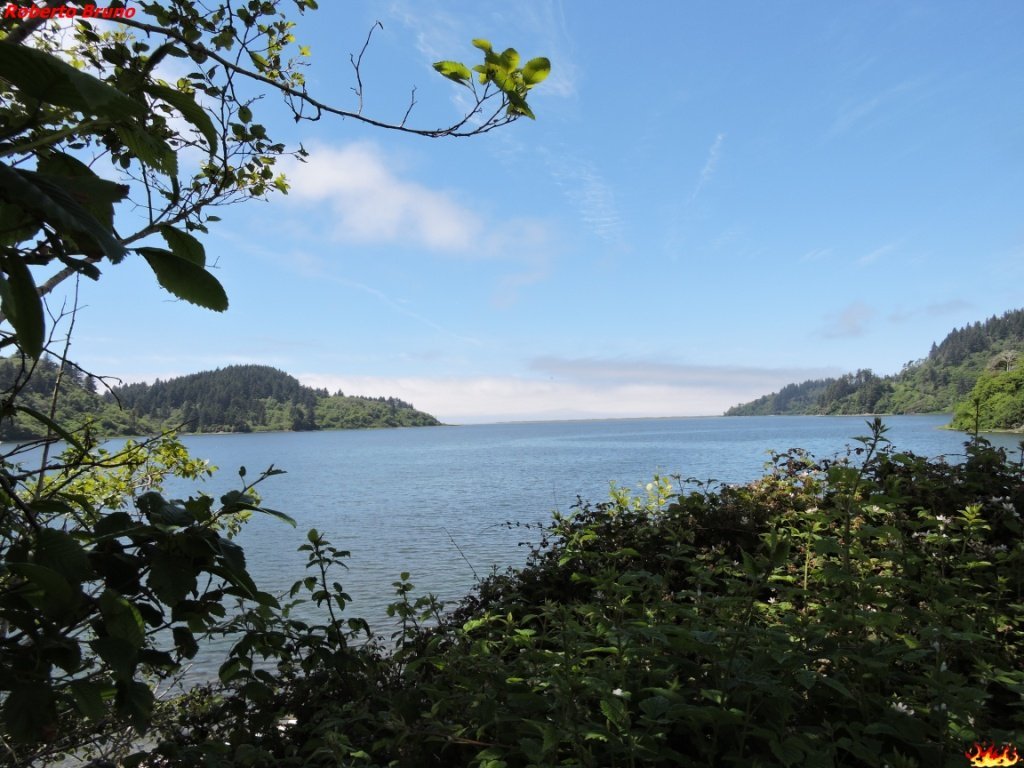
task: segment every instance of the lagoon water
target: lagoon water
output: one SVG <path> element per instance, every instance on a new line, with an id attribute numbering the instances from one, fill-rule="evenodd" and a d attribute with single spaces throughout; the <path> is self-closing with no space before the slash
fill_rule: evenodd
<path id="1" fill-rule="evenodd" d="M 272 517 L 256 516 L 240 535 L 252 573 L 263 590 L 280 594 L 304 573 L 305 556 L 297 551 L 310 527 L 319 529 L 337 547 L 351 551 L 347 569 L 335 575 L 351 596 L 350 615 L 365 617 L 376 630 L 391 632 L 384 608 L 393 598 L 393 583 L 403 571 L 409 572 L 417 594 L 430 592 L 447 601 L 456 600 L 471 588 L 476 576 L 523 562 L 527 549 L 520 542 L 535 540 L 537 531 L 506 523 L 535 524 L 548 521 L 553 510 L 568 512 L 578 497 L 598 502 L 607 498 L 610 483 L 639 490 L 656 473 L 734 483 L 750 481 L 762 473 L 769 451 L 801 447 L 822 458 L 837 454 L 868 430 L 863 417 L 714 417 L 702 418 L 523 423 L 406 429 L 190 436 L 184 440 L 194 455 L 211 460 L 221 471 L 204 486 L 214 496 L 238 486 L 237 468 L 245 465 L 249 480 L 272 463 L 288 472 L 260 485 L 264 505 L 286 512 L 299 522 L 295 529 Z M 924 455 L 955 457 L 963 451 L 964 434 L 941 429 L 949 420 L 944 416 L 887 417 L 888 436 L 897 449 Z M 1019 438 L 993 435 L 993 440 L 1015 449 Z M 167 489 L 183 496 L 196 486 L 192 484 Z"/>

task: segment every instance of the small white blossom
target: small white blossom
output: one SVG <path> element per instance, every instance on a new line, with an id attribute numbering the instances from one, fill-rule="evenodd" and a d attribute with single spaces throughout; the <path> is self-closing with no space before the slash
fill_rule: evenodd
<path id="1" fill-rule="evenodd" d="M 615 688 L 617 689 L 613 689 L 612 694 L 613 695 L 617 697 L 623 697 L 624 693 L 623 689 L 619 688 Z"/>
<path id="2" fill-rule="evenodd" d="M 910 716 L 914 715 L 914 710 L 903 702 L 897 701 L 891 705 L 894 710 L 903 714 Z"/>

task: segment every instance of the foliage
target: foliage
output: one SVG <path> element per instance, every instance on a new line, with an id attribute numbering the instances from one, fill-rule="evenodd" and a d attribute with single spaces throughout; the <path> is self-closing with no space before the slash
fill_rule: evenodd
<path id="1" fill-rule="evenodd" d="M 957 406 L 952 424 L 953 428 L 971 432 L 1001 430 L 1018 430 L 1024 427 L 1024 367 L 1010 368 L 1008 363 L 1006 370 L 996 370 L 987 372 L 980 377 L 968 397 Z"/>
<path id="2" fill-rule="evenodd" d="M 1014 310 L 1004 314 L 951 331 L 939 345 L 933 344 L 928 357 L 907 363 L 898 374 L 879 377 L 870 370 L 859 370 L 839 377 L 805 381 L 799 384 L 789 384 L 776 392 L 729 409 L 725 415 L 908 413 L 951 412 L 964 401 L 984 371 L 994 368 L 1007 368 L 1024 348 L 1024 310 Z"/>
<path id="3" fill-rule="evenodd" d="M 356 644 L 366 625 L 343 617 L 346 594 L 328 573 L 345 557 L 312 531 L 309 538 L 310 575 L 291 590 L 324 607 L 317 623 L 260 607 L 243 616 L 246 634 L 221 672 L 222 683 L 180 702 L 166 713 L 160 743 L 146 758 L 150 765 L 287 766 L 630 766 L 963 766 L 963 752 L 975 739 L 1010 743 L 1024 735 L 1024 532 L 1020 517 L 1024 488 L 1022 469 L 982 440 L 969 444 L 962 463 L 948 464 L 894 451 L 877 420 L 848 456 L 818 462 L 799 450 L 777 455 L 763 478 L 747 486 L 711 488 L 700 484 L 677 493 L 659 477 L 639 497 L 617 490 L 609 503 L 579 505 L 572 515 L 555 517 L 524 569 L 490 576 L 464 602 L 445 615 L 430 597 L 414 599 L 407 574 L 397 581 L 393 613 L 403 621 L 391 653 L 382 653 L 381 641 Z M 275 663 L 259 671 L 254 660 L 261 655 Z"/>
<path id="4" fill-rule="evenodd" d="M 8 435 L 42 434 L 0 454 L 0 746 L 4 762 L 21 765 L 57 760 L 62 753 L 112 755 L 146 732 L 160 711 L 153 685 L 175 674 L 209 633 L 241 631 L 237 659 L 261 637 L 256 628 L 240 625 L 227 613 L 232 601 L 246 600 L 245 620 L 288 615 L 253 583 L 233 534 L 248 515 L 257 511 L 291 521 L 285 514 L 261 507 L 253 486 L 278 471 L 271 468 L 239 489 L 214 498 L 200 493 L 183 500 L 165 499 L 159 484 L 168 473 L 193 480 L 207 473 L 169 435 L 114 451 L 98 447 L 88 410 L 96 404 L 95 381 L 67 357 L 77 306 L 55 310 L 45 299 L 68 278 L 99 279 L 101 266 L 144 259 L 161 286 L 176 297 L 217 312 L 228 308 L 228 295 L 209 268 L 201 239 L 217 207 L 288 190 L 276 162 L 284 155 L 306 156 L 271 137 L 255 112 L 266 95 L 279 95 L 297 122 L 332 115 L 387 129 L 429 137 L 478 135 L 531 115 L 525 91 L 545 78 L 550 65 L 538 58 L 521 67 L 511 48 L 492 63 L 486 49 L 481 83 L 469 83 L 468 111 L 447 127 L 420 129 L 408 124 L 415 100 L 397 122 L 364 115 L 361 56 L 352 58 L 356 105 L 348 109 L 323 103 L 307 91 L 302 70 L 309 50 L 297 44 L 289 15 L 317 9 L 315 0 L 256 0 L 240 3 L 147 0 L 132 6 L 113 0 L 118 26 L 88 19 L 81 3 L 47 4 L 70 24 L 54 23 L 47 11 L 6 20 L 0 33 L 0 346 L 16 354 L 0 366 L 5 386 L 0 404 L 0 428 Z M 308 428 L 315 418 L 316 401 L 292 416 L 292 428 Z M 317 563 L 342 555 L 311 539 Z M 106 428 L 121 429 L 99 409 L 91 413 Z M 57 349 L 57 325 L 67 324 L 62 350 Z"/>
<path id="5" fill-rule="evenodd" d="M 145 732 L 155 703 L 151 681 L 166 679 L 197 652 L 197 639 L 225 615 L 225 599 L 243 597 L 273 606 L 274 598 L 259 591 L 246 571 L 244 553 L 231 539 L 241 522 L 255 510 L 288 519 L 285 515 L 259 506 L 252 487 L 276 471 L 268 470 L 254 482 L 221 496 L 219 504 L 203 493 L 185 500 L 167 500 L 160 487 L 167 474 L 194 479 L 210 474 L 210 468 L 192 459 L 171 435 L 138 444 L 129 442 L 117 451 L 73 446 L 39 472 L 9 454 L 0 474 L 6 523 L 0 541 L 4 554 L 0 599 L 4 630 L 0 638 L 0 684 L 4 743 L 14 761 L 55 755 L 115 730 L 116 724 L 129 724 L 136 731 Z"/>
<path id="6" fill-rule="evenodd" d="M 159 432 L 155 429 L 143 429 L 133 421 L 132 414 L 104 401 L 98 393 L 95 379 L 75 367 L 46 356 L 33 360 L 18 355 L 0 359 L 0 391 L 9 402 L 17 402 L 20 407 L 49 415 L 54 404 L 52 417 L 66 429 L 87 439 L 86 433 L 94 435 L 122 435 Z M 46 437 L 49 427 L 23 410 L 11 413 L 0 422 L 0 440 L 18 440 Z"/>

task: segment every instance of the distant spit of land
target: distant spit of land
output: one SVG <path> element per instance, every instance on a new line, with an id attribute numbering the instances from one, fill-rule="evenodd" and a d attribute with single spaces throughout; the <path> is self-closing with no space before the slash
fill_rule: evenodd
<path id="1" fill-rule="evenodd" d="M 48 416 L 55 389 L 59 388 L 55 421 L 81 429 L 88 429 L 98 436 L 153 434 L 166 430 L 201 433 L 220 432 L 294 431 L 440 425 L 436 418 L 397 398 L 353 396 L 305 386 L 291 375 L 265 365 L 236 365 L 150 383 L 139 383 L 107 388 L 92 376 L 47 357 L 35 362 L 12 357 L 0 359 L 0 382 L 6 397 L 19 390 L 19 403 Z M 46 427 L 39 420 L 20 414 L 5 414 L 0 425 L 0 439 L 22 439 L 41 436 Z M 36 368 L 30 378 L 26 375 L 33 364 Z"/>

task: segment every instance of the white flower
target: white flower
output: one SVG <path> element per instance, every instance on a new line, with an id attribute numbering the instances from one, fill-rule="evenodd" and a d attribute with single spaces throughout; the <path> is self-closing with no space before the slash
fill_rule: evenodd
<path id="1" fill-rule="evenodd" d="M 624 693 L 623 689 L 619 688 L 615 688 L 617 689 L 613 689 L 612 694 L 613 695 L 617 697 L 623 697 Z"/>
<path id="2" fill-rule="evenodd" d="M 903 702 L 897 701 L 891 705 L 894 710 L 903 714 L 910 716 L 914 715 L 914 710 Z"/>

